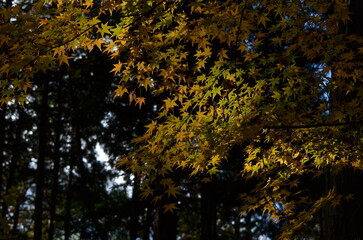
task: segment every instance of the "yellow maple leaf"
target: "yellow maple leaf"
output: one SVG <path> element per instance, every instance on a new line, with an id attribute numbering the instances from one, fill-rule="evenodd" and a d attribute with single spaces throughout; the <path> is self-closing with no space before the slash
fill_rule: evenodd
<path id="1" fill-rule="evenodd" d="M 104 24 L 102 22 L 101 26 L 97 26 L 98 30 L 96 31 L 100 33 L 103 38 L 105 34 L 110 34 L 111 36 L 110 28 L 112 27 L 108 26 L 108 23 Z"/>
<path id="2" fill-rule="evenodd" d="M 229 59 L 228 55 L 227 54 L 228 51 L 224 49 L 221 49 L 218 54 L 219 57 L 223 59 Z"/>
<path id="3" fill-rule="evenodd" d="M 175 103 L 177 102 L 174 102 L 176 101 L 169 98 L 168 97 L 165 101 L 164 99 L 165 105 L 166 110 L 173 108 L 178 105 Z"/>
<path id="4" fill-rule="evenodd" d="M 116 90 L 114 90 L 114 92 L 115 94 L 113 98 L 115 98 L 119 96 L 120 97 L 121 97 L 125 94 L 123 93 L 128 93 L 128 91 L 126 87 L 121 85 L 118 85 Z"/>
<path id="5" fill-rule="evenodd" d="M 69 66 L 69 61 L 67 60 L 72 58 L 73 57 L 69 57 L 65 54 L 62 54 L 58 56 L 58 59 L 60 64 L 64 63 Z"/>
<path id="6" fill-rule="evenodd" d="M 115 75 L 121 71 L 122 64 L 119 60 L 117 64 L 114 64 L 113 63 L 114 67 L 111 71 L 112 73 L 113 71 Z"/>
<path id="7" fill-rule="evenodd" d="M 138 105 L 139 107 L 140 110 L 142 106 L 144 103 L 145 105 L 145 97 L 136 97 L 135 101 L 135 105 Z"/>
<path id="8" fill-rule="evenodd" d="M 106 42 L 102 39 L 100 38 L 96 40 L 95 39 L 94 43 L 102 52 L 101 45 L 104 43 Z"/>
<path id="9" fill-rule="evenodd" d="M 213 165 L 214 166 L 219 164 L 220 162 L 220 157 L 217 153 L 217 155 L 215 155 L 211 158 L 210 162 L 212 166 Z"/>
<path id="10" fill-rule="evenodd" d="M 85 5 L 86 9 L 87 9 L 93 6 L 94 2 L 93 4 L 93 0 L 85 0 L 83 4 L 84 7 Z"/>

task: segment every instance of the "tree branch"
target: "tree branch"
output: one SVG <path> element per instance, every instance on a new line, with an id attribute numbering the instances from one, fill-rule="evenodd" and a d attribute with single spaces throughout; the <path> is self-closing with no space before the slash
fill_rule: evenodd
<path id="1" fill-rule="evenodd" d="M 268 129 L 298 129 L 309 128 L 328 127 L 334 127 L 352 125 L 363 125 L 363 120 L 361 121 L 344 122 L 338 123 L 321 123 L 306 125 L 288 125 L 272 126 L 266 128 Z"/>

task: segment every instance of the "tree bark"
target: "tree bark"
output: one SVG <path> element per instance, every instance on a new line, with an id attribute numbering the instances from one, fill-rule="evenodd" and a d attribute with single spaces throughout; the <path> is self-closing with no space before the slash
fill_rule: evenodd
<path id="1" fill-rule="evenodd" d="M 35 202 L 34 225 L 34 240 L 42 240 L 42 225 L 43 215 L 42 217 L 43 211 L 44 181 L 45 163 L 45 159 L 47 140 L 47 132 L 48 100 L 48 82 L 44 75 L 41 79 L 42 83 L 42 95 L 40 111 L 40 117 L 38 129 L 39 133 L 38 152 L 38 157 L 36 173 L 36 193 Z"/>
<path id="2" fill-rule="evenodd" d="M 160 207 L 157 211 L 157 227 L 155 233 L 155 240 L 176 240 L 177 236 L 177 216 L 175 212 L 171 213 L 172 212 L 166 212 L 161 208 Z"/>
<path id="3" fill-rule="evenodd" d="M 150 240 L 150 230 L 152 223 L 152 211 L 153 211 L 151 207 L 149 205 L 146 210 L 146 216 L 144 221 L 143 232 L 143 240 Z"/>
<path id="4" fill-rule="evenodd" d="M 21 202 L 22 204 L 25 200 L 25 193 L 23 193 L 19 196 L 18 196 L 15 208 L 13 219 L 12 233 L 15 235 L 18 233 L 18 228 L 19 220 L 20 210 Z"/>
<path id="5" fill-rule="evenodd" d="M 5 160 L 4 150 L 5 146 L 5 139 L 6 113 L 7 105 L 5 104 L 1 106 L 0 113 L 0 199 L 0 203 L 2 206 L 1 217 L 4 218 L 6 214 L 5 207 L 4 209 L 3 194 L 3 181 L 4 177 L 3 175 L 3 171 Z M 5 8 L 9 8 L 12 4 L 12 0 L 6 0 L 5 4 Z M 1 49 L 1 53 L 7 53 L 7 49 L 4 45 Z"/>
<path id="6" fill-rule="evenodd" d="M 217 203 L 215 191 L 213 182 L 209 182 L 202 185 L 201 190 L 201 240 L 216 240 L 217 238 L 216 224 L 217 218 Z"/>
<path id="7" fill-rule="evenodd" d="M 362 203 L 363 197 L 363 176 L 362 172 L 355 171 L 351 169 L 347 169 L 337 175 L 331 175 L 327 177 L 327 185 L 330 190 L 333 186 L 337 193 L 344 195 L 353 194 L 355 199 L 344 201 L 338 207 L 328 207 L 323 210 L 323 232 L 322 240 L 336 240 L 347 239 L 356 240 L 363 239 L 363 222 L 362 218 L 363 214 L 363 207 Z"/>
<path id="8" fill-rule="evenodd" d="M 326 192 L 331 189 L 335 189 L 336 193 L 344 195 L 353 194 L 353 200 L 343 200 L 339 206 L 335 207 L 325 207 L 322 211 L 322 229 L 321 234 L 322 240 L 339 240 L 343 239 L 352 240 L 356 240 L 363 239 L 363 218 L 363 208 L 362 204 L 363 200 L 363 172 L 349 168 L 348 168 L 335 175 L 329 172 L 326 175 L 325 184 Z M 363 37 L 363 1 L 359 0 L 351 0 L 348 1 L 351 14 L 351 22 L 344 26 L 340 26 L 340 31 L 350 34 L 357 34 Z M 354 98 L 354 93 L 351 95 L 342 94 L 340 91 L 332 94 L 331 104 L 339 105 Z M 359 85 L 357 88 L 363 86 Z"/>
<path id="9" fill-rule="evenodd" d="M 71 196 L 72 192 L 73 173 L 73 164 L 71 159 L 70 163 L 68 175 L 68 187 L 66 197 L 65 211 L 64 222 L 64 240 L 68 240 L 70 239 L 71 231 L 71 224 L 70 226 L 71 218 L 71 208 L 72 200 Z"/>
<path id="10" fill-rule="evenodd" d="M 234 232 L 235 240 L 239 240 L 241 235 L 240 229 L 241 227 L 240 221 L 240 217 L 238 216 L 236 216 L 234 220 L 235 221 L 233 226 L 234 228 Z"/>
<path id="11" fill-rule="evenodd" d="M 140 203 L 139 199 L 140 195 L 140 187 L 139 189 L 140 179 L 136 176 L 135 176 L 133 182 L 134 180 L 134 183 L 132 195 L 132 205 L 130 221 L 130 238 L 131 240 L 135 240 L 138 236 L 138 233 L 140 229 L 140 224 L 139 220 L 140 212 Z"/>
<path id="12" fill-rule="evenodd" d="M 17 106 L 17 110 L 18 112 L 19 118 L 17 121 L 15 133 L 15 137 L 14 142 L 12 148 L 12 155 L 11 160 L 9 164 L 9 173 L 7 181 L 5 194 L 9 194 L 10 193 L 10 189 L 14 186 L 16 186 L 17 179 L 16 175 L 16 171 L 19 168 L 18 163 L 20 156 L 21 149 L 19 149 L 21 138 L 22 131 L 23 113 L 23 108 L 22 110 L 20 106 Z M 17 227 L 17 213 L 19 209 L 21 196 L 17 196 L 17 199 L 15 205 L 16 210 L 13 216 L 13 231 L 15 231 Z M 3 207 L 4 215 L 6 215 L 8 210 L 8 206 L 4 203 L 3 202 Z"/>
<path id="13" fill-rule="evenodd" d="M 60 152 L 61 144 L 62 118 L 63 111 L 62 96 L 62 90 L 61 81 L 59 80 L 57 99 L 58 108 L 56 118 L 54 130 L 54 151 L 53 162 L 54 166 L 53 167 L 51 196 L 50 203 L 50 217 L 49 221 L 48 240 L 53 240 L 54 238 L 55 225 L 56 211 L 57 200 L 59 181 L 59 175 L 61 155 L 61 150 Z"/>
<path id="14" fill-rule="evenodd" d="M 68 189 L 66 201 L 65 218 L 64 223 L 65 231 L 64 240 L 69 240 L 71 233 L 71 228 L 70 224 L 71 220 L 71 215 L 72 193 L 73 170 L 76 165 L 78 166 L 78 170 L 81 171 L 83 170 L 80 161 L 82 161 L 81 151 L 81 142 L 79 125 L 78 116 L 78 103 L 76 97 L 76 92 L 77 90 L 71 82 L 70 90 L 71 89 L 70 95 L 73 113 L 71 122 L 72 126 L 71 140 L 71 154 L 69 166 L 70 167 L 68 181 Z M 83 176 L 82 172 L 80 175 Z"/>
<path id="15" fill-rule="evenodd" d="M 4 149 L 5 145 L 5 134 L 6 118 L 5 120 L 6 112 L 6 105 L 4 105 L 0 111 L 0 198 L 2 206 L 3 206 L 4 202 L 3 201 L 3 178 L 4 180 L 3 171 L 4 173 L 3 169 L 5 161 Z M 1 216 L 4 217 L 5 217 L 5 213 L 6 214 L 3 207 L 1 212 Z"/>

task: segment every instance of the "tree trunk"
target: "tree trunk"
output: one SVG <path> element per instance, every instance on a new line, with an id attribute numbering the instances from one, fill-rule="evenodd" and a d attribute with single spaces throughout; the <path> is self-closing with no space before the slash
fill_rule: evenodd
<path id="1" fill-rule="evenodd" d="M 155 233 L 155 240 L 176 240 L 177 236 L 177 216 L 175 212 L 164 212 L 164 210 L 160 207 L 157 211 L 157 227 Z"/>
<path id="2" fill-rule="evenodd" d="M 337 193 L 345 195 L 354 194 L 354 200 L 343 201 L 340 206 L 327 208 L 323 210 L 323 235 L 322 239 L 327 240 L 339 240 L 343 239 L 352 240 L 356 240 L 363 239 L 363 222 L 362 218 L 363 214 L 363 207 L 362 203 L 363 197 L 363 173 L 351 169 L 347 169 L 337 175 L 331 175 L 327 177 L 327 184 L 329 188 L 334 187 Z"/>
<path id="3" fill-rule="evenodd" d="M 2 206 L 3 206 L 4 202 L 3 201 L 3 182 L 4 178 L 3 173 L 4 172 L 3 169 L 5 161 L 4 149 L 5 145 L 5 128 L 6 122 L 5 118 L 6 114 L 6 105 L 4 105 L 0 111 L 0 198 Z M 6 213 L 4 210 L 4 206 L 2 209 L 1 216 L 4 217 L 5 217 Z"/>
<path id="4" fill-rule="evenodd" d="M 214 186 L 214 182 L 210 182 L 202 185 L 201 190 L 201 240 L 216 240 L 217 238 L 216 224 L 217 218 L 217 204 Z"/>
<path id="5" fill-rule="evenodd" d="M 363 218 L 362 220 L 363 212 L 363 172 L 349 168 L 335 175 L 327 172 L 326 179 L 326 190 L 335 189 L 336 193 L 344 195 L 353 194 L 354 200 L 343 200 L 340 206 L 334 207 L 327 207 L 322 210 L 322 230 L 321 234 L 323 240 L 339 240 L 343 239 L 352 240 L 363 240 Z M 350 34 L 357 34 L 363 37 L 363 1 L 359 0 L 349 0 L 351 14 L 351 22 L 344 26 L 340 27 L 340 30 Z M 355 98 L 352 94 L 351 96 L 337 92 L 332 95 L 331 103 L 338 105 Z"/>
<path id="6" fill-rule="evenodd" d="M 136 175 L 134 178 L 134 183 L 132 195 L 132 205 L 130 221 L 130 238 L 131 240 L 135 240 L 138 236 L 138 233 L 140 229 L 140 224 L 139 220 L 140 212 L 140 200 L 139 202 L 140 194 L 140 187 L 139 189 L 140 180 Z"/>
<path id="7" fill-rule="evenodd" d="M 69 168 L 68 177 L 68 187 L 66 197 L 65 211 L 64 222 L 64 240 L 68 240 L 70 239 L 71 231 L 71 224 L 70 226 L 71 218 L 71 208 L 72 200 L 71 196 L 72 192 L 73 173 L 73 166 L 72 159 L 71 159 Z"/>
<path id="8" fill-rule="evenodd" d="M 95 210 L 94 195 L 92 191 L 92 186 L 88 180 L 92 178 L 92 176 L 86 167 L 83 161 L 83 157 L 84 155 L 82 147 L 82 119 L 80 116 L 80 104 L 78 93 L 79 89 L 76 85 L 76 79 L 73 79 L 70 86 L 71 91 L 70 93 L 72 108 L 72 118 L 71 122 L 72 126 L 72 142 L 71 159 L 73 166 L 77 168 L 77 172 L 80 176 L 79 180 L 81 183 L 81 190 L 84 194 L 84 198 L 82 198 L 83 203 L 88 213 L 87 217 L 92 221 L 93 226 L 95 229 L 95 234 L 98 239 L 108 240 L 108 234 L 103 225 L 99 222 L 99 218 Z M 70 221 L 70 215 L 68 219 Z M 71 200 L 69 198 L 69 203 Z"/>
<path id="9" fill-rule="evenodd" d="M 0 107 L 0 155 L 0 203 L 2 206 L 1 217 L 4 218 L 6 214 L 6 212 L 4 206 L 5 203 L 1 201 L 3 201 L 3 181 L 4 177 L 3 175 L 3 171 L 5 160 L 4 150 L 5 146 L 5 139 L 6 113 L 7 105 L 5 104 L 1 106 Z M 6 0 L 5 8 L 9 8 L 12 4 L 12 0 Z M 7 53 L 6 47 L 4 45 L 1 49 L 1 53 Z M 11 19 L 7 20 L 10 21 L 10 20 Z"/>
<path id="10" fill-rule="evenodd" d="M 44 75 L 41 80 L 42 82 L 42 97 L 40 111 L 40 117 L 38 129 L 39 133 L 38 152 L 38 157 L 36 173 L 36 193 L 35 202 L 34 225 L 34 240 L 42 240 L 42 224 L 43 216 L 42 218 L 43 211 L 44 181 L 45 163 L 45 159 L 47 139 L 46 140 L 47 134 L 47 126 L 48 104 L 48 81 Z"/>
<path id="11" fill-rule="evenodd" d="M 16 204 L 13 219 L 13 223 L 12 232 L 15 236 L 18 232 L 18 228 L 19 220 L 20 210 L 21 202 L 22 204 L 25 200 L 25 193 L 22 193 L 17 199 L 17 200 Z"/>
<path id="12" fill-rule="evenodd" d="M 78 166 L 78 170 L 81 171 L 83 170 L 81 164 L 82 158 L 80 150 L 81 150 L 81 142 L 79 125 L 78 116 L 78 108 L 77 104 L 78 104 L 76 97 L 76 93 L 77 89 L 75 89 L 74 85 L 70 85 L 71 90 L 70 94 L 72 106 L 72 118 L 71 122 L 72 126 L 71 141 L 71 154 L 69 166 L 70 166 L 68 182 L 68 189 L 66 201 L 65 220 L 64 227 L 65 225 L 65 231 L 64 240 L 70 240 L 70 231 L 71 225 L 70 227 L 71 218 L 72 188 L 73 174 L 73 170 L 76 165 Z M 83 176 L 82 171 L 79 175 Z"/>
<path id="13" fill-rule="evenodd" d="M 18 165 L 18 161 L 20 156 L 20 152 L 21 150 L 19 149 L 21 138 L 22 131 L 23 111 L 20 106 L 17 106 L 17 110 L 19 115 L 19 119 L 17 120 L 18 124 L 16 124 L 15 138 L 14 141 L 12 148 L 12 155 L 11 160 L 9 166 L 9 173 L 6 186 L 6 194 L 10 194 L 10 189 L 14 186 L 16 186 L 16 169 L 17 171 L 19 167 Z M 13 231 L 15 226 L 16 228 L 17 226 L 16 220 L 17 216 L 18 215 L 14 214 L 13 219 Z M 5 202 L 3 205 L 3 210 L 5 215 L 7 214 L 8 208 L 7 204 Z M 20 196 L 17 196 L 17 199 L 14 205 L 17 209 L 17 205 L 20 205 L 19 200 L 20 202 Z"/>
<path id="14" fill-rule="evenodd" d="M 153 211 L 151 207 L 149 205 L 146 210 L 146 217 L 144 221 L 143 232 L 143 240 L 150 240 L 150 230 L 152 223 L 152 211 Z"/>
<path id="15" fill-rule="evenodd" d="M 240 221 L 240 217 L 238 216 L 236 216 L 234 220 L 235 221 L 233 226 L 234 228 L 234 232 L 235 240 L 239 240 L 241 235 L 240 229 L 241 227 Z"/>
<path id="16" fill-rule="evenodd" d="M 57 197 L 58 193 L 59 179 L 59 174 L 61 155 L 61 150 L 60 152 L 61 144 L 62 119 L 63 110 L 62 107 L 62 96 L 61 89 L 62 87 L 59 79 L 58 94 L 57 99 L 58 109 L 55 123 L 54 136 L 55 140 L 54 141 L 54 154 L 53 159 L 54 163 L 53 170 L 51 195 L 50 204 L 50 215 L 48 235 L 48 240 L 53 240 L 54 236 L 55 223 L 56 213 Z"/>

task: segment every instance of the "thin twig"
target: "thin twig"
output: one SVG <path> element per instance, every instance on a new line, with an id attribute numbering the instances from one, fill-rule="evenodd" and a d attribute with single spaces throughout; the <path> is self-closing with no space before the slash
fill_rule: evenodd
<path id="1" fill-rule="evenodd" d="M 284 125 L 265 127 L 268 129 L 301 129 L 325 127 L 335 127 L 353 125 L 363 125 L 363 121 L 353 121 L 351 122 L 332 123 L 321 123 L 306 125 Z"/>

